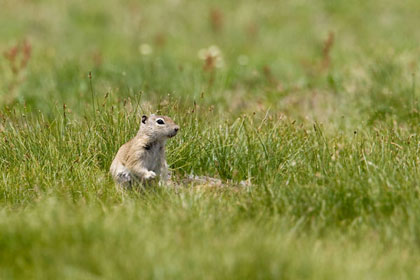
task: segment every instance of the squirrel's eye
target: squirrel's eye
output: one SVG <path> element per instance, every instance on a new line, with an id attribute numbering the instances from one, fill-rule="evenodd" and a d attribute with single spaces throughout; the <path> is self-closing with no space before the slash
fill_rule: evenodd
<path id="1" fill-rule="evenodd" d="M 162 119 L 158 119 L 156 122 L 161 125 L 165 124 L 165 123 Z"/>

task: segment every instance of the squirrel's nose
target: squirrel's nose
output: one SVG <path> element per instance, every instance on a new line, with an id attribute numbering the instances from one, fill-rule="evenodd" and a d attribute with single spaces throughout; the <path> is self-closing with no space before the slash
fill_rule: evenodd
<path id="1" fill-rule="evenodd" d="M 180 127 L 176 127 L 174 128 L 175 132 L 178 132 L 179 128 Z"/>

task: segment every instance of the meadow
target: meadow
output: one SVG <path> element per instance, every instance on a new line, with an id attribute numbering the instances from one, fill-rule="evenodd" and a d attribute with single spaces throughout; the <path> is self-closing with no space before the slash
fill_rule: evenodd
<path id="1" fill-rule="evenodd" d="M 419 27 L 420 1 L 354 0 L 288 0 L 238 1 L 142 0 L 63 1 L 43 0 L 0 0 L 0 279 L 420 279 L 420 122 Z M 175 187 L 154 187 L 124 192 L 116 187 L 107 171 L 118 148 L 136 134 L 142 114 L 158 113 L 170 116 L 181 126 L 180 134 L 168 141 L 167 154 Z M 189 176 L 210 176 L 221 180 L 221 186 L 186 181 Z"/>

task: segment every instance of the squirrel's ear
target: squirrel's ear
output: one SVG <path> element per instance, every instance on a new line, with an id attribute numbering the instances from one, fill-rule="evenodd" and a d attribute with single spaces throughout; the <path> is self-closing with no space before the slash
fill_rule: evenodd
<path id="1" fill-rule="evenodd" d="M 142 123 L 145 124 L 147 119 L 149 118 L 145 115 L 143 115 L 142 118 Z"/>

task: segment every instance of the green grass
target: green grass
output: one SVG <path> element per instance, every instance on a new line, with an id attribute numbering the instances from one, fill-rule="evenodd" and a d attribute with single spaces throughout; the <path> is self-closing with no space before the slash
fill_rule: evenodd
<path id="1" fill-rule="evenodd" d="M 55 1 L 49 0 L 27 1 L 0 0 L 0 243 L 0 279 L 372 279 L 418 279 L 420 275 L 420 107 L 418 27 L 420 3 L 414 0 L 396 1 L 274 1 L 189 1 L 185 0 L 147 1 Z M 118 148 L 137 133 L 141 115 L 155 112 L 171 116 L 181 127 L 181 133 L 167 143 L 167 156 L 177 188 L 155 186 L 146 190 L 122 191 L 116 188 L 108 173 L 109 166 Z M 190 174 L 220 178 L 224 184 L 219 187 L 185 183 Z M 211 50 L 219 52 L 218 58 L 203 60 L 199 57 Z"/>

